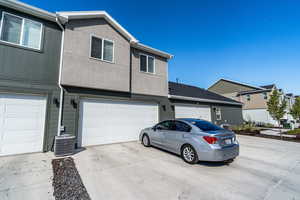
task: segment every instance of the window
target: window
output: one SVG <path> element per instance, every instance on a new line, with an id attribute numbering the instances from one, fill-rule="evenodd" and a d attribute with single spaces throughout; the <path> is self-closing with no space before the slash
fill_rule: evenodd
<path id="1" fill-rule="evenodd" d="M 263 98 L 267 100 L 268 98 L 268 97 L 267 93 L 263 93 Z"/>
<path id="2" fill-rule="evenodd" d="M 221 113 L 221 109 L 219 108 L 215 108 L 216 120 L 221 120 L 222 118 Z"/>
<path id="3" fill-rule="evenodd" d="M 186 132 L 190 132 L 191 128 L 190 126 L 184 123 L 179 121 L 175 121 L 176 129 L 176 131 Z"/>
<path id="4" fill-rule="evenodd" d="M 113 41 L 108 40 L 92 36 L 91 39 L 91 49 L 90 56 L 93 58 L 99 59 L 104 61 L 113 62 L 114 56 L 114 45 Z"/>
<path id="5" fill-rule="evenodd" d="M 154 73 L 155 69 L 154 70 L 155 66 L 155 61 L 154 57 L 146 55 L 140 54 L 140 71 L 150 73 Z"/>
<path id="6" fill-rule="evenodd" d="M 172 121 L 164 121 L 162 122 L 155 126 L 157 127 L 154 128 L 158 129 L 165 130 L 175 130 L 175 123 Z"/>
<path id="7" fill-rule="evenodd" d="M 17 16 L 7 13 L 3 12 L 1 24 L 0 37 L 1 41 L 2 41 L 30 48 L 37 49 L 39 50 L 41 47 L 42 27 L 41 23 L 30 20 Z"/>
<path id="8" fill-rule="evenodd" d="M 203 131 L 212 131 L 223 130 L 222 128 L 211 123 L 207 121 L 200 120 L 188 119 L 187 121 L 194 125 Z"/>
<path id="9" fill-rule="evenodd" d="M 250 101 L 251 99 L 250 95 L 247 95 L 247 101 Z"/>

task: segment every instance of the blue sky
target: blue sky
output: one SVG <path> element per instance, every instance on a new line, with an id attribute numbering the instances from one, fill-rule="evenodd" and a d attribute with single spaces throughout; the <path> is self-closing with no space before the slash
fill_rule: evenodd
<path id="1" fill-rule="evenodd" d="M 286 92 L 292 92 L 300 95 L 300 0 L 197 0 L 193 1 L 185 0 L 155 0 L 149 1 L 125 0 L 46 0 L 22 0 L 25 2 L 50 11 L 89 10 L 105 10 L 133 35 L 143 43 L 175 55 L 169 64 L 169 79 L 173 81 L 179 78 L 180 82 L 191 84 L 206 88 L 219 79 L 225 78 L 255 85 L 261 85 L 275 83 Z"/>

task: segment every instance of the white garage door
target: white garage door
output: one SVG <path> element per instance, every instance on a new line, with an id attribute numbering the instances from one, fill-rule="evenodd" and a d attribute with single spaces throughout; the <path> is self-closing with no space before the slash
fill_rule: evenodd
<path id="1" fill-rule="evenodd" d="M 175 114 L 176 118 L 196 118 L 205 120 L 210 121 L 211 121 L 211 110 L 209 106 L 196 106 L 180 105 L 176 105 L 175 108 Z"/>
<path id="2" fill-rule="evenodd" d="M 95 100 L 87 99 L 81 101 L 80 109 L 79 134 L 79 145 L 81 142 L 81 146 L 86 146 L 121 142 L 137 140 L 141 129 L 152 126 L 158 122 L 158 104 L 150 104 L 131 102 L 120 101 L 104 100 Z"/>
<path id="3" fill-rule="evenodd" d="M 42 151 L 43 145 L 44 128 L 46 111 L 46 98 L 44 97 L 33 96 L 15 95 L 0 95 L 0 155 L 5 155 L 25 153 Z"/>

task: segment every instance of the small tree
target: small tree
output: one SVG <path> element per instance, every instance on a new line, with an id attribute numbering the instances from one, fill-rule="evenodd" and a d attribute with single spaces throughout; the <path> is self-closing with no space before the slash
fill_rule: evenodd
<path id="1" fill-rule="evenodd" d="M 300 120 L 300 97 L 297 97 L 294 104 L 293 105 L 290 111 L 290 113 L 293 117 L 295 120 Z"/>
<path id="2" fill-rule="evenodd" d="M 280 96 L 281 94 L 277 91 L 279 90 L 274 90 L 270 96 L 269 100 L 267 103 L 268 108 L 267 109 L 273 119 L 277 121 L 280 126 L 280 121 L 286 113 L 287 102 L 286 102 L 284 98 L 281 102 Z"/>

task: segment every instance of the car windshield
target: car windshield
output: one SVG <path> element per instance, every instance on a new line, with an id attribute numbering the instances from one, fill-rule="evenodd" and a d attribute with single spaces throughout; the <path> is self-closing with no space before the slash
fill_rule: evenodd
<path id="1" fill-rule="evenodd" d="M 197 120 L 185 119 L 185 120 L 201 129 L 203 131 L 212 131 L 223 130 L 222 128 L 211 123 L 207 121 L 201 120 Z"/>

